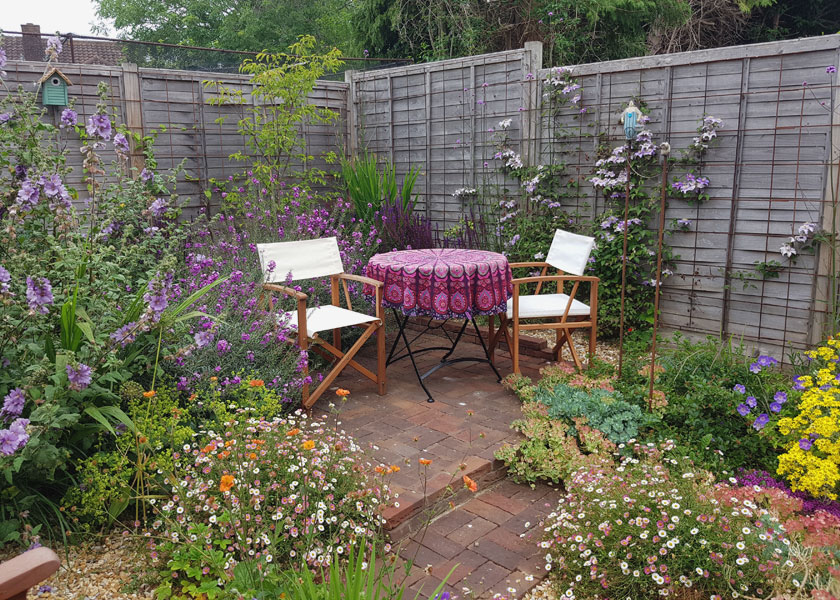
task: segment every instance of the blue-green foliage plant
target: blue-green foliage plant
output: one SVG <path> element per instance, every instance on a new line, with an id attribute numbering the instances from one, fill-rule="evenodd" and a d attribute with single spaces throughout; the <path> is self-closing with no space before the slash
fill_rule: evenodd
<path id="1" fill-rule="evenodd" d="M 659 420 L 656 416 L 643 412 L 641 408 L 622 399 L 619 393 L 596 388 L 587 390 L 572 387 L 564 383 L 559 383 L 552 389 L 541 389 L 537 392 L 535 400 L 547 405 L 549 416 L 556 419 L 562 419 L 570 424 L 569 435 L 577 435 L 573 418 L 584 417 L 588 425 L 600 431 L 611 441 L 617 444 L 626 443 L 630 440 L 638 437 L 640 430 L 654 425 Z"/>

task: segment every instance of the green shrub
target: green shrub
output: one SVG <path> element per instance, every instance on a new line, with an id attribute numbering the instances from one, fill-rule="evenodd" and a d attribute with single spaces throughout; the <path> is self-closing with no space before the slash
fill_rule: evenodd
<path id="1" fill-rule="evenodd" d="M 548 406 L 548 416 L 557 419 L 562 419 L 569 424 L 569 434 L 577 435 L 573 422 L 575 418 L 583 417 L 588 425 L 600 431 L 613 443 L 625 443 L 637 437 L 641 429 L 655 424 L 658 420 L 655 416 L 645 413 L 637 406 L 624 401 L 618 393 L 596 388 L 588 390 L 572 387 L 564 383 L 558 383 L 552 390 L 540 389 L 534 399 Z"/>

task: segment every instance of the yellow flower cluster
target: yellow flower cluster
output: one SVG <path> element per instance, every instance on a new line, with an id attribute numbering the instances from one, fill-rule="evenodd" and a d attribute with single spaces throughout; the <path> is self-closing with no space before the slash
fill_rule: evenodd
<path id="1" fill-rule="evenodd" d="M 836 499 L 840 478 L 840 382 L 837 378 L 838 354 L 840 347 L 840 338 L 835 337 L 828 340 L 825 345 L 806 353 L 815 363 L 815 372 L 808 376 L 800 376 L 797 381 L 797 388 L 803 390 L 798 413 L 794 418 L 781 418 L 778 423 L 779 431 L 790 439 L 785 446 L 785 453 L 779 457 L 778 474 L 785 476 L 794 491 L 803 490 L 813 495 Z"/>

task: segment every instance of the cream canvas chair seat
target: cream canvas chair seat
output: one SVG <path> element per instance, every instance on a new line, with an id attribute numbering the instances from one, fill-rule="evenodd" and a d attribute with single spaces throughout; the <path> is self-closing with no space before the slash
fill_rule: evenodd
<path id="1" fill-rule="evenodd" d="M 367 315 L 332 305 L 325 305 L 306 309 L 307 336 L 314 338 L 319 332 L 353 326 L 376 321 L 377 317 Z M 297 312 L 285 312 L 278 316 L 278 323 L 289 323 L 297 329 Z"/>
<path id="2" fill-rule="evenodd" d="M 336 237 L 322 239 L 262 244 L 257 245 L 264 282 L 260 302 L 263 306 L 267 297 L 270 309 L 274 310 L 274 292 L 296 299 L 297 307 L 295 311 L 277 312 L 278 324 L 290 325 L 298 330 L 298 344 L 302 350 L 313 349 L 335 365 L 310 395 L 309 383 L 302 385 L 302 403 L 307 410 L 330 387 L 335 379 L 346 366 L 350 366 L 376 383 L 379 395 L 385 394 L 385 321 L 382 304 L 383 283 L 360 275 L 345 274 Z M 332 304 L 312 307 L 307 305 L 308 295 L 283 284 L 288 282 L 324 277 L 330 277 Z M 353 310 L 346 281 L 368 284 L 375 289 L 375 316 Z M 377 367 L 375 373 L 353 359 L 365 342 L 373 333 L 377 333 Z M 341 329 L 354 326 L 363 327 L 362 335 L 346 353 L 341 348 Z M 325 340 L 319 334 L 330 329 L 333 333 L 332 344 Z M 347 308 L 339 306 L 342 289 Z M 308 364 L 303 375 L 308 375 Z"/>
<path id="3" fill-rule="evenodd" d="M 556 360 L 560 359 L 563 346 L 568 344 L 572 358 L 578 368 L 583 367 L 572 340 L 572 330 L 582 328 L 590 329 L 589 352 L 592 356 L 596 349 L 597 317 L 597 294 L 599 279 L 595 277 L 583 276 L 595 239 L 557 229 L 545 262 L 531 262 L 511 263 L 511 269 L 540 268 L 539 275 L 513 278 L 513 297 L 508 300 L 506 314 L 499 315 L 500 323 L 498 331 L 494 330 L 495 318 L 491 316 L 489 334 L 491 359 L 500 340 L 503 336 L 511 353 L 514 373 L 519 373 L 519 338 L 521 330 L 553 329 L 556 333 L 556 341 L 553 351 Z M 590 285 L 589 304 L 585 303 L 576 297 L 579 287 L 583 282 Z M 521 285 L 536 284 L 535 295 L 521 295 Z M 556 283 L 555 293 L 540 294 L 544 284 Z M 525 319 L 537 319 L 550 322 L 522 323 Z M 549 268 L 555 268 L 556 274 L 548 275 Z"/>
<path id="4" fill-rule="evenodd" d="M 566 294 L 542 294 L 532 296 L 528 295 L 519 297 L 519 318 L 523 319 L 532 318 L 548 318 L 557 316 L 558 307 L 565 307 L 571 298 Z M 573 299 L 568 313 L 568 317 L 590 316 L 590 307 L 578 300 Z M 513 319 L 513 298 L 507 302 L 507 319 Z"/>

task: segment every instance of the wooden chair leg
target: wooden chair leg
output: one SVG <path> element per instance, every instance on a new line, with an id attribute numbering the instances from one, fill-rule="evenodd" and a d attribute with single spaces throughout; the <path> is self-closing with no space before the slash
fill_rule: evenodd
<path id="1" fill-rule="evenodd" d="M 513 364 L 513 372 L 516 374 L 520 374 L 519 361 L 519 336 L 520 332 L 518 319 L 514 314 L 513 325 L 513 337 L 511 349 L 511 353 Z"/>
<path id="2" fill-rule="evenodd" d="M 324 378 L 314 392 L 310 395 L 304 403 L 304 409 L 305 407 L 308 411 L 315 402 L 328 388 L 345 367 L 352 359 L 365 342 L 379 328 L 375 323 L 366 329 L 360 337 L 354 344 L 335 365 L 331 371 Z"/>
<path id="3" fill-rule="evenodd" d="M 571 329 L 567 329 L 564 331 L 565 337 L 567 342 L 574 362 L 577 369 L 582 370 L 583 367 L 573 341 Z"/>
<path id="4" fill-rule="evenodd" d="M 377 331 L 377 377 L 378 395 L 383 396 L 386 392 L 386 336 L 384 317 Z"/>
<path id="5" fill-rule="evenodd" d="M 590 326 L 589 347 L 589 355 L 588 366 L 591 366 L 592 360 L 596 355 L 597 341 L 597 329 L 594 319 L 591 328 Z"/>

